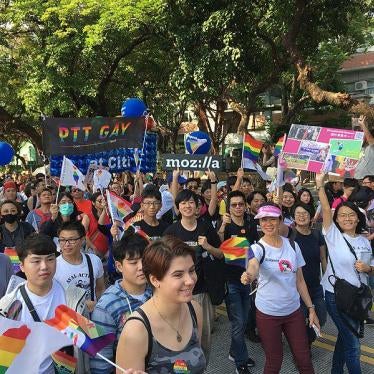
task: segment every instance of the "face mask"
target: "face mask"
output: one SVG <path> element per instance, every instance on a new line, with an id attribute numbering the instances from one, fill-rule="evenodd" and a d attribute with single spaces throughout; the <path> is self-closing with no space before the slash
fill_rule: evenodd
<path id="1" fill-rule="evenodd" d="M 74 205 L 71 203 L 64 203 L 59 206 L 59 212 L 64 216 L 69 216 L 73 213 L 74 209 Z"/>
<path id="2" fill-rule="evenodd" d="M 7 223 L 11 224 L 17 221 L 18 217 L 18 215 L 16 214 L 7 214 L 2 216 L 4 221 Z"/>

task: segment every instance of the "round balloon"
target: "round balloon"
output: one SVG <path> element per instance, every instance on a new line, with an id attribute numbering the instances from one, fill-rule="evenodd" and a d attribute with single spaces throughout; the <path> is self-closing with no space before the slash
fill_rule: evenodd
<path id="1" fill-rule="evenodd" d="M 14 151 L 13 147 L 9 144 L 5 142 L 0 142 L 0 166 L 2 166 L 6 165 L 10 163 L 14 155 Z"/>
<path id="2" fill-rule="evenodd" d="M 147 108 L 144 102 L 138 98 L 129 98 L 123 102 L 121 110 L 121 113 L 123 117 L 140 117 L 146 114 Z"/>
<path id="3" fill-rule="evenodd" d="M 185 146 L 188 153 L 193 154 L 206 154 L 210 151 L 211 145 L 211 141 L 209 136 L 207 133 L 200 131 L 190 132 L 186 137 L 185 142 Z"/>

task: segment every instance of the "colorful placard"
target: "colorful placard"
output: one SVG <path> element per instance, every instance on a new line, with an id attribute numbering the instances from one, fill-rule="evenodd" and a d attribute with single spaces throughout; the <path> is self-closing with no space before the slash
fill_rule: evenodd
<path id="1" fill-rule="evenodd" d="M 341 175 L 350 175 L 353 167 L 357 162 L 360 157 L 364 134 L 361 132 L 350 130 L 293 124 L 289 132 L 283 151 L 283 157 L 287 165 L 287 168 L 291 168 L 316 172 L 323 170 Z"/>
<path id="2" fill-rule="evenodd" d="M 20 270 L 20 261 L 15 248 L 13 247 L 6 247 L 4 250 L 4 254 L 8 256 L 10 258 L 12 265 L 14 274 L 18 273 Z"/>

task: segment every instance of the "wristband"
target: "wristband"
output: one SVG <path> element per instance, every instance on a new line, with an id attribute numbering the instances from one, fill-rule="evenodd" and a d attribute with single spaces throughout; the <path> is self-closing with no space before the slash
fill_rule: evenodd
<path id="1" fill-rule="evenodd" d="M 314 310 L 315 309 L 315 305 L 313 303 L 311 306 L 307 307 L 308 310 L 313 309 Z"/>

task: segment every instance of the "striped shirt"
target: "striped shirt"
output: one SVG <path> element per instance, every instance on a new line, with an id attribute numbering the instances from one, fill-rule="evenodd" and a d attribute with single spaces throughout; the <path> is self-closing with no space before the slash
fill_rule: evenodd
<path id="1" fill-rule="evenodd" d="M 105 333 L 113 332 L 116 336 L 115 342 L 102 349 L 99 353 L 110 360 L 115 362 L 115 352 L 121 332 L 129 315 L 141 306 L 144 303 L 138 299 L 133 297 L 124 290 L 120 284 L 122 280 L 117 280 L 114 285 L 110 286 L 102 295 L 96 305 L 91 317 L 92 321 L 104 329 Z M 96 356 L 96 357 L 90 359 L 90 364 L 91 374 L 106 374 L 114 372 L 115 369 L 110 364 Z M 148 285 L 145 290 L 143 300 L 146 301 L 152 296 L 152 290 Z"/>

